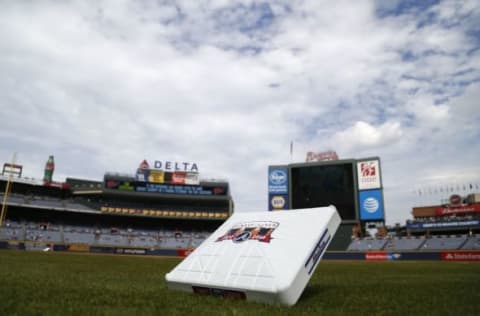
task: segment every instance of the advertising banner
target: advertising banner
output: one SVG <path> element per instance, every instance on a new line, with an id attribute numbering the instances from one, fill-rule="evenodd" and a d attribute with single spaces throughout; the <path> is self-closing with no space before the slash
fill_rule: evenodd
<path id="1" fill-rule="evenodd" d="M 472 205 L 464 205 L 453 207 L 440 207 L 435 210 L 436 211 L 436 215 L 442 216 L 443 215 L 455 214 L 474 213 L 480 212 L 480 204 L 474 204 Z"/>
<path id="2" fill-rule="evenodd" d="M 164 183 L 164 171 L 158 170 L 150 170 L 149 173 L 148 182 L 155 183 Z"/>
<path id="3" fill-rule="evenodd" d="M 287 167 L 274 167 L 270 166 L 268 172 L 268 187 L 269 193 L 282 194 L 288 194 L 288 171 Z"/>
<path id="4" fill-rule="evenodd" d="M 372 159 L 374 160 L 357 161 L 358 190 L 377 189 L 381 188 L 380 163 L 378 159 Z"/>
<path id="5" fill-rule="evenodd" d="M 284 210 L 288 209 L 288 204 L 289 206 L 288 199 L 288 195 L 286 194 L 269 194 L 269 211 Z"/>
<path id="6" fill-rule="evenodd" d="M 402 253 L 398 252 L 399 253 L 389 253 L 381 251 L 373 251 L 369 252 L 365 252 L 365 260 L 370 261 L 386 261 L 401 260 L 402 258 Z"/>
<path id="7" fill-rule="evenodd" d="M 216 196 L 225 195 L 228 193 L 226 189 L 221 187 L 210 187 L 187 185 L 175 185 L 147 183 L 138 183 L 136 187 L 136 192 L 146 192 L 157 193 L 170 194 L 191 195 Z"/>
<path id="8" fill-rule="evenodd" d="M 185 184 L 185 180 L 186 174 L 185 172 L 174 172 L 172 178 L 172 183 L 175 184 Z"/>
<path id="9" fill-rule="evenodd" d="M 138 169 L 136 175 L 136 181 L 145 182 L 149 181 L 150 170 L 146 169 Z"/>
<path id="10" fill-rule="evenodd" d="M 339 158 L 336 152 L 334 151 L 317 152 L 313 152 L 309 151 L 308 153 L 307 151 L 306 162 L 323 161 L 325 161 L 338 160 Z"/>
<path id="11" fill-rule="evenodd" d="M 480 261 L 480 251 L 445 251 L 441 252 L 441 260 L 446 261 Z"/>
<path id="12" fill-rule="evenodd" d="M 407 223 L 407 228 L 415 230 L 416 229 L 421 229 L 444 228 L 464 228 L 475 227 L 480 226 L 480 221 L 478 220 L 471 220 L 469 221 L 441 221 L 437 222 L 421 223 Z"/>
<path id="13" fill-rule="evenodd" d="M 197 173 L 191 172 L 187 172 L 185 178 L 185 184 L 192 185 L 196 185 L 200 184 L 199 178 L 199 174 Z"/>
<path id="14" fill-rule="evenodd" d="M 383 190 L 368 190 L 366 191 L 360 191 L 359 194 L 360 220 L 384 220 Z"/>
<path id="15" fill-rule="evenodd" d="M 194 250 L 192 249 L 177 249 L 177 256 L 180 257 L 186 257 Z"/>

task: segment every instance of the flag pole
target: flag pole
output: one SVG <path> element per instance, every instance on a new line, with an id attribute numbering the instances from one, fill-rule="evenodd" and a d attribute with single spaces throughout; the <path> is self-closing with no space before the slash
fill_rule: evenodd
<path id="1" fill-rule="evenodd" d="M 292 164 L 293 160 L 293 139 L 290 143 L 290 161 Z"/>

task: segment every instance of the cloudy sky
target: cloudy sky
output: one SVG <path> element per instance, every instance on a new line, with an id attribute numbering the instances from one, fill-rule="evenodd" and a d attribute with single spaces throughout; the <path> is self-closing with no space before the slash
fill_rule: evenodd
<path id="1" fill-rule="evenodd" d="M 56 163 L 55 180 L 62 181 L 68 176 L 100 180 L 106 170 L 133 173 L 142 159 L 196 162 L 203 176 L 229 179 L 237 211 L 267 210 L 267 165 L 305 161 L 307 151 L 336 150 L 341 159 L 380 156 L 382 164 L 387 223 L 406 222 L 413 204 L 437 202 L 443 197 L 439 190 L 453 186 L 466 193 L 480 183 L 480 1 L 398 1 L 240 1 L 222 0 L 200 1 L 0 1 L 0 161 L 7 162 L 17 151 L 17 162 L 24 165 L 24 176 L 41 178 L 48 155 L 54 154 Z M 291 140 L 294 144 L 293 159 L 289 156 Z"/>

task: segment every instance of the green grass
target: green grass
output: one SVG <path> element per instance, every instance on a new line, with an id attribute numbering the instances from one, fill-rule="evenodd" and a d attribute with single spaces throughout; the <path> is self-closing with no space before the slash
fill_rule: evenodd
<path id="1" fill-rule="evenodd" d="M 342 262 L 322 261 L 297 304 L 292 307 L 273 306 L 236 300 L 200 296 L 167 290 L 164 277 L 180 260 L 175 258 L 139 257 L 32 252 L 0 250 L 0 315 L 201 315 L 417 315 L 480 315 L 480 264 L 455 262 Z"/>

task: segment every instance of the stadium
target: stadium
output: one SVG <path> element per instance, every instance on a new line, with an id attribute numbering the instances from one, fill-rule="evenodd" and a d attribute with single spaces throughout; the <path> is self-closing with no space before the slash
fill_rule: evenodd
<path id="1" fill-rule="evenodd" d="M 182 256 L 197 245 L 233 212 L 233 201 L 229 191 L 228 182 L 213 180 L 200 180 L 198 172 L 187 171 L 187 165 L 180 171 L 178 166 L 172 165 L 175 170 L 169 171 L 150 168 L 146 160 L 142 161 L 135 174 L 106 173 L 102 181 L 68 178 L 62 183 L 52 181 L 54 165 L 53 155 L 46 164 L 44 181 L 38 181 L 17 177 L 10 182 L 4 175 L 1 184 L 1 189 L 9 194 L 1 197 L 7 200 L 8 211 L 1 234 L 3 248 L 38 249 L 58 251 L 71 251 L 162 255 L 171 256 Z M 9 171 L 10 164 L 5 164 L 4 173 Z M 170 170 L 170 163 L 166 162 L 167 170 Z M 15 168 L 20 171 L 21 166 Z"/>
<path id="2" fill-rule="evenodd" d="M 132 284 L 142 297 L 141 307 L 136 306 L 127 313 L 156 313 L 159 306 L 149 304 L 148 294 L 158 290 L 169 304 L 162 307 L 174 314 L 185 314 L 197 309 L 206 313 L 210 310 L 232 313 L 237 310 L 244 312 L 242 303 L 219 302 L 217 298 L 200 298 L 166 291 L 163 275 L 198 246 L 234 213 L 234 202 L 227 180 L 201 179 L 196 164 L 143 160 L 132 174 L 106 172 L 102 180 L 67 178 L 62 182 L 53 182 L 54 160 L 52 155 L 46 163 L 44 180 L 38 180 L 22 177 L 23 166 L 5 162 L 0 182 L 2 211 L 0 233 L 0 253 L 5 264 L 3 271 L 25 276 L 43 284 L 49 284 L 49 279 L 34 274 L 37 264 L 48 267 L 68 293 L 77 286 L 85 292 L 97 281 L 88 278 L 68 280 L 86 265 L 98 279 L 107 278 L 103 287 L 97 288 L 101 293 L 112 284 L 118 284 L 118 296 Z M 404 306 L 391 306 L 387 300 L 410 295 L 396 287 L 405 278 L 410 278 L 421 269 L 431 271 L 410 284 L 412 289 L 424 287 L 435 289 L 440 297 L 450 295 L 451 291 L 470 291 L 479 280 L 478 265 L 470 262 L 480 260 L 479 193 L 463 197 L 452 193 L 447 204 L 416 207 L 412 210 L 413 218 L 406 221 L 405 226 L 390 228 L 385 226 L 380 160 L 377 156 L 359 159 L 319 161 L 268 167 L 269 207 L 271 211 L 305 208 L 332 204 L 337 205 L 342 221 L 318 269 L 296 308 L 300 314 L 313 307 L 318 312 L 335 314 L 366 313 L 350 307 L 338 312 L 338 306 L 345 304 L 331 292 L 328 296 L 334 307 L 317 303 L 328 287 L 346 287 L 360 280 L 370 280 L 370 286 L 396 288 L 385 302 L 372 309 L 379 314 L 388 307 L 396 314 L 405 312 Z M 118 299 L 98 293 L 75 297 L 71 307 L 75 312 L 102 313 L 118 312 L 112 305 L 122 306 Z M 0 307 L 6 313 L 34 313 L 34 309 L 42 309 L 42 299 L 33 298 L 33 304 L 15 304 L 18 300 L 11 298 L 8 305 Z M 0 279 L 22 297 L 23 288 L 33 290 L 8 273 Z M 440 290 L 434 287 L 444 273 L 452 273 L 461 280 Z M 80 304 L 84 300 L 95 300 L 101 297 L 110 309 Z M 358 304 L 362 289 L 349 292 L 350 304 Z M 245 310 L 260 308 L 260 313 L 271 313 L 270 307 L 249 303 Z M 410 261 L 416 265 L 397 266 L 380 261 Z M 463 309 L 469 314 L 478 308 L 478 303 L 469 302 Z M 432 312 L 445 311 L 446 306 L 439 305 L 423 311 Z M 56 285 L 40 288 L 48 293 L 59 289 Z M 328 279 L 328 274 L 345 276 L 345 280 Z M 119 285 L 115 280 L 117 274 L 126 276 Z M 12 294 L 2 290 L 0 294 L 8 299 Z M 276 306 L 278 314 L 290 313 Z M 51 314 L 53 307 L 49 305 L 44 311 Z M 382 272 L 376 276 L 372 275 L 372 270 Z M 382 275 L 392 277 L 387 283 Z M 158 273 L 146 273 L 159 268 Z M 374 227 L 376 234 L 369 234 Z M 190 302 L 183 307 L 183 300 Z"/>

